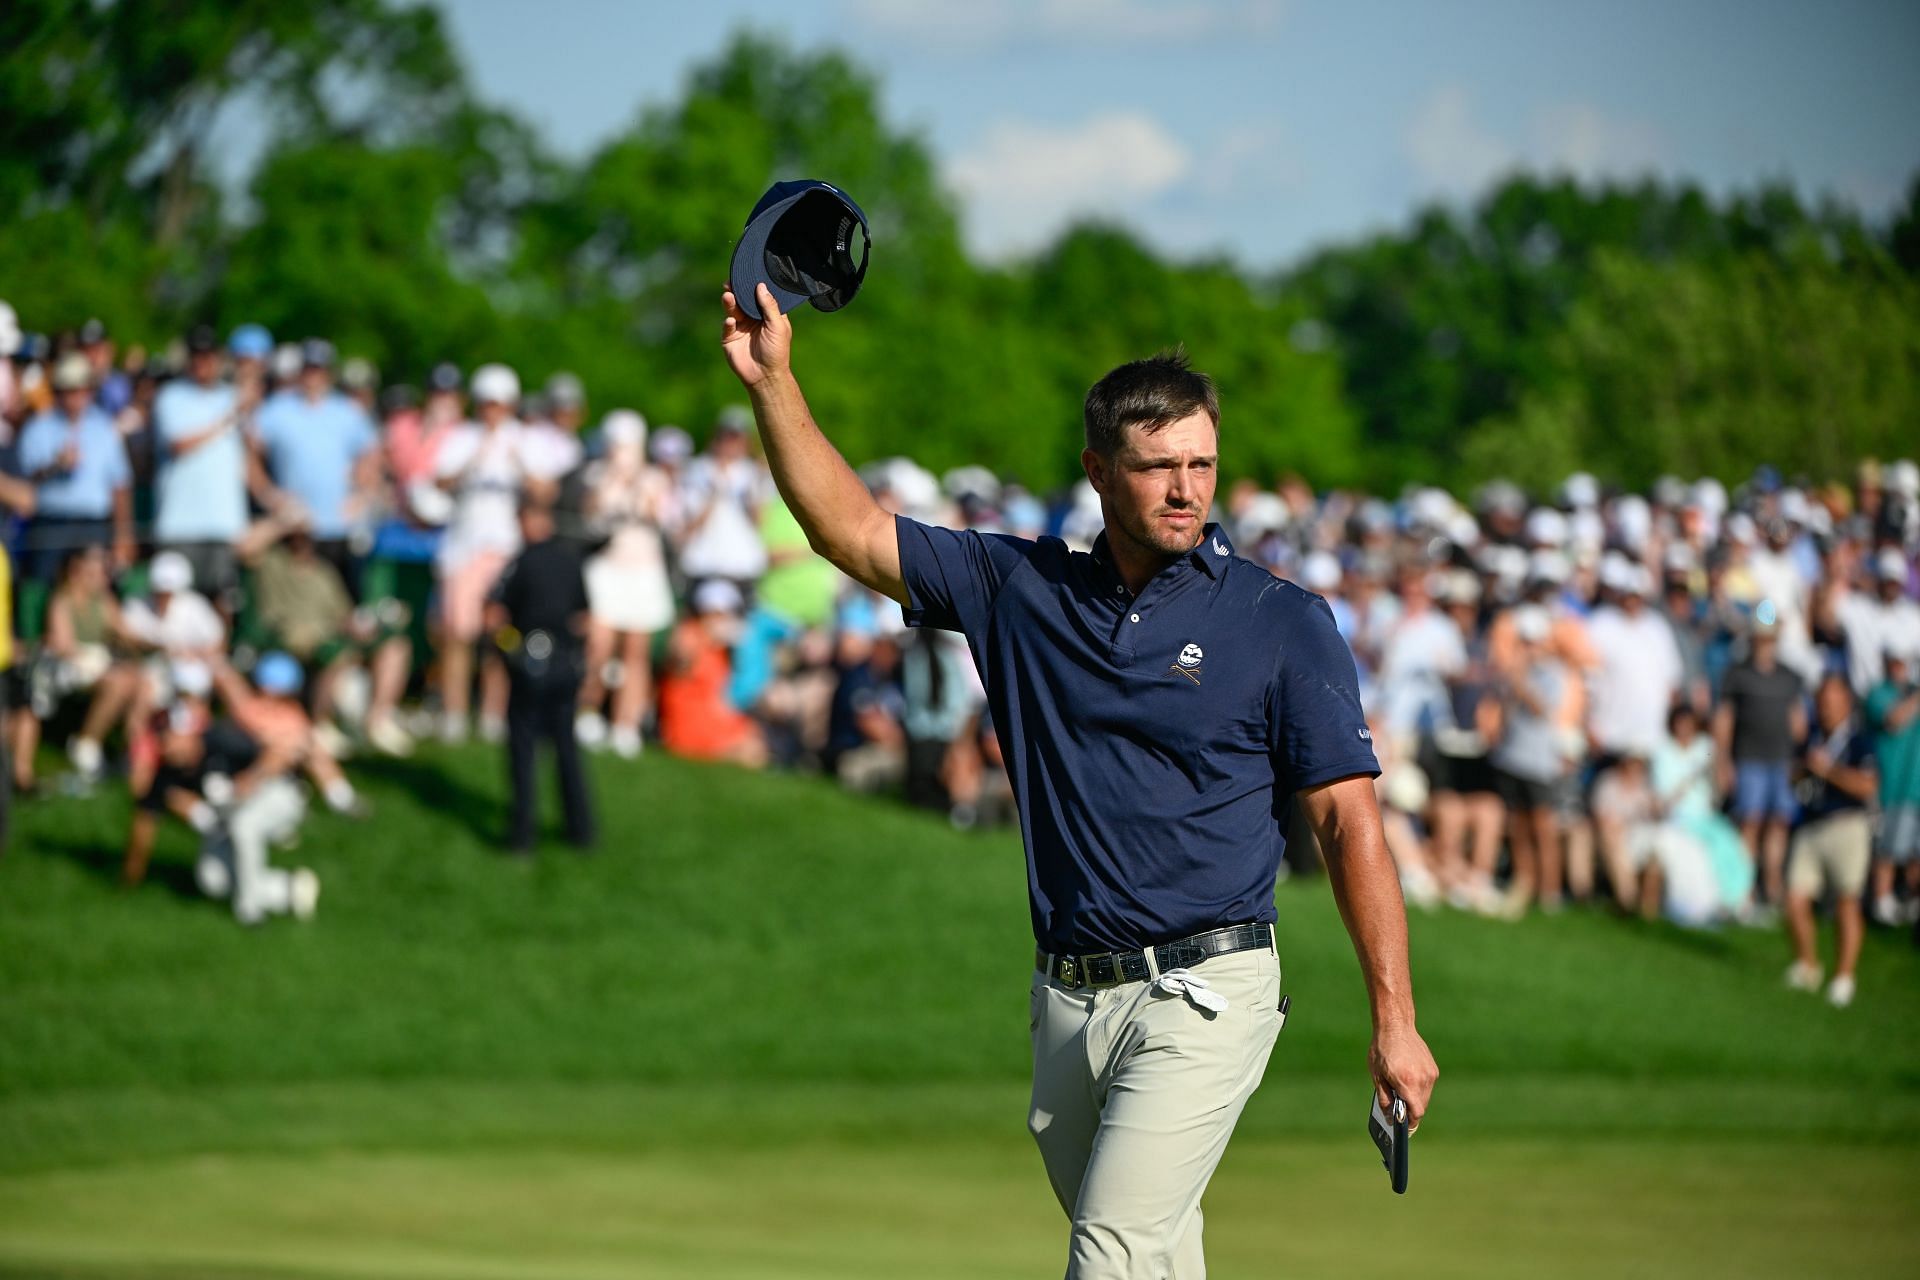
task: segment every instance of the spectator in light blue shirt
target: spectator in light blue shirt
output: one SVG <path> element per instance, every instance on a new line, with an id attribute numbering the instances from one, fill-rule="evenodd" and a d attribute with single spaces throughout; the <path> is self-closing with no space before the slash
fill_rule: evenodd
<path id="1" fill-rule="evenodd" d="M 133 562 L 131 470 L 125 446 L 110 417 L 93 403 L 93 371 L 85 355 L 70 353 L 59 361 L 51 377 L 57 404 L 27 423 L 19 442 L 18 463 L 23 476 L 35 486 L 36 515 L 27 535 L 32 577 L 51 585 L 62 563 L 71 552 L 90 545 L 110 545 L 121 568 Z"/>
<path id="2" fill-rule="evenodd" d="M 195 587 L 219 604 L 238 586 L 235 546 L 247 527 L 247 453 L 240 426 L 253 407 L 234 387 L 220 380 L 222 358 L 216 334 L 202 325 L 188 334 L 188 377 L 171 381 L 159 394 L 153 407 L 157 455 L 155 541 L 163 547 L 181 552 L 192 565 Z"/>
<path id="3" fill-rule="evenodd" d="M 317 551 L 338 568 L 351 586 L 355 581 L 347 540 L 355 515 L 376 482 L 379 461 L 377 432 L 363 408 L 333 388 L 334 351 L 330 343 L 311 338 L 302 346 L 303 369 L 297 386 L 275 393 L 259 411 L 256 441 L 275 487 L 301 504 L 308 516 Z"/>

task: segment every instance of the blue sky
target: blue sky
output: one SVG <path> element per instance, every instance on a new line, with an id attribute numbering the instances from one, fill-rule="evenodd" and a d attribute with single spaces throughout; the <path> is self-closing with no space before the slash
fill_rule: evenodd
<path id="1" fill-rule="evenodd" d="M 557 150 L 580 156 L 623 128 L 643 105 L 673 100 L 687 71 L 743 24 L 784 34 L 800 46 L 840 45 L 881 75 L 888 119 L 925 137 L 960 202 L 969 244 L 996 258 L 1031 251 L 1077 214 L 1117 218 L 1172 253 L 1229 252 L 1257 267 L 1283 264 L 1315 245 L 1398 224 L 1424 200 L 1466 199 L 1515 166 L 1599 178 L 1686 177 L 1718 193 L 1781 179 L 1812 195 L 1833 194 L 1879 218 L 1898 203 L 1920 163 L 1920 3 L 1828 3 L 1444 0 L 1427 3 L 1310 3 L 1306 0 L 821 0 L 660 4 L 591 0 L 446 0 L 447 23 L 484 96 L 534 121 Z"/>

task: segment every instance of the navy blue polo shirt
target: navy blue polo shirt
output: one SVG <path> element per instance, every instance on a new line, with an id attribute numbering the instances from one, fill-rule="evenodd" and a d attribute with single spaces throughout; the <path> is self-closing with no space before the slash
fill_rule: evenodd
<path id="1" fill-rule="evenodd" d="M 1273 893 L 1290 799 L 1300 789 L 1379 771 L 1360 704 L 1354 663 L 1324 600 L 1236 555 L 1218 525 L 1208 525 L 1198 546 L 1132 596 L 1107 556 L 1104 533 L 1091 554 L 1070 551 L 1062 541 L 949 530 L 896 519 L 908 624 L 964 632 L 981 673 L 1023 824 L 1034 937 L 1050 953 L 1084 953 L 1143 947 L 1234 923 L 1274 921 Z"/>

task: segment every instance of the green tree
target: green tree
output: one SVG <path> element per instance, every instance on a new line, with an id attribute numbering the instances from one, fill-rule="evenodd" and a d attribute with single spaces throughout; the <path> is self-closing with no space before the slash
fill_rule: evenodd
<path id="1" fill-rule="evenodd" d="M 190 314 L 205 292 L 227 229 L 207 154 L 216 128 L 232 109 L 273 121 L 280 137 L 416 137 L 464 108 L 462 75 L 432 8 L 397 8 L 374 0 L 319 0 L 291 5 L 255 0 L 10 0 L 0 14 L 0 214 L 10 232 L 0 243 L 0 275 L 31 312 L 72 318 L 72 302 L 111 299 L 117 323 L 152 338 Z M 65 249 L 52 259 L 36 255 L 52 244 Z"/>
<path id="2" fill-rule="evenodd" d="M 1920 287 L 1887 258 L 1876 268 L 1840 262 L 1812 247 L 1789 258 L 1747 252 L 1721 265 L 1656 265 L 1624 253 L 1605 254 L 1597 264 L 1593 285 L 1553 344 L 1554 375 L 1508 418 L 1492 421 L 1474 434 L 1465 453 L 1469 471 L 1505 474 L 1540 486 L 1583 464 L 1624 485 L 1644 485 L 1663 472 L 1742 479 L 1761 461 L 1818 479 L 1846 477 L 1861 456 L 1911 453 L 1920 412 Z"/>

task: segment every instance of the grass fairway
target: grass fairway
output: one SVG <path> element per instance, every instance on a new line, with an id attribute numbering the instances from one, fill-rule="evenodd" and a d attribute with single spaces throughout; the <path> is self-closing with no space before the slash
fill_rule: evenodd
<path id="1" fill-rule="evenodd" d="M 325 882 L 320 919 L 248 932 L 188 891 L 186 833 L 172 832 L 150 885 L 129 895 L 112 887 L 125 798 L 35 802 L 0 874 L 0 1275 L 95 1277 L 1007 1277 L 1058 1274 L 1064 1231 L 1022 1127 L 1029 943 L 1017 838 L 957 835 L 935 821 L 800 778 L 751 778 L 650 757 L 635 767 L 596 762 L 608 840 L 597 859 L 553 850 L 531 866 L 501 860 L 487 846 L 504 795 L 496 761 L 476 749 L 365 770 L 378 817 L 360 826 L 316 816 L 297 853 Z M 1445 1073 L 1406 1199 L 1391 1197 L 1364 1136 L 1366 1012 L 1354 963 L 1322 883 L 1281 890 L 1282 962 L 1295 1012 L 1207 1202 L 1209 1255 L 1216 1276 L 1919 1275 L 1920 961 L 1900 939 L 1870 937 L 1859 1003 L 1844 1014 L 1778 988 L 1784 944 L 1770 933 L 1693 934 L 1585 913 L 1506 926 L 1446 914 L 1413 920 L 1421 1020 Z"/>

